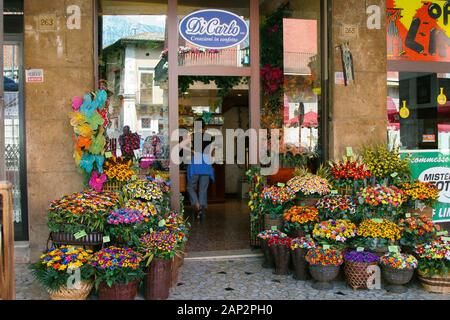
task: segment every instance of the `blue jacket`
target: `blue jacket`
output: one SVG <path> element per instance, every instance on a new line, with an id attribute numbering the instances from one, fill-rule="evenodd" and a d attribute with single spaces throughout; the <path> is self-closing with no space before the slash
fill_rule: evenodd
<path id="1" fill-rule="evenodd" d="M 199 157 L 203 154 L 199 154 L 195 156 L 194 156 L 192 163 L 187 166 L 187 179 L 189 180 L 191 179 L 193 175 L 209 175 L 210 179 L 213 181 L 215 180 L 214 171 L 209 156 L 205 154 L 204 153 L 202 157 Z"/>

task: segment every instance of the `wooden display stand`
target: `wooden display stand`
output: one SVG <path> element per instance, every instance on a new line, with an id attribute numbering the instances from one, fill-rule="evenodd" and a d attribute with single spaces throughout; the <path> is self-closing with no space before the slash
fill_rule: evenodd
<path id="1" fill-rule="evenodd" d="M 0 183 L 0 194 L 2 207 L 0 213 L 0 298 L 6 300 L 15 300 L 15 283 L 14 260 L 14 236 L 13 215 L 12 184 L 8 182 L 4 181 Z"/>

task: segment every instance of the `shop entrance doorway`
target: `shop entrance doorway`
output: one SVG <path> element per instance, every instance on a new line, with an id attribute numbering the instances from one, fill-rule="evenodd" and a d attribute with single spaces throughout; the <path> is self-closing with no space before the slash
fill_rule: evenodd
<path id="1" fill-rule="evenodd" d="M 248 79 L 237 77 L 179 77 L 179 87 L 183 89 L 179 102 L 179 128 L 187 130 L 191 134 L 194 130 L 194 122 L 202 123 L 204 133 L 212 138 L 211 147 L 215 150 L 212 154 L 214 177 L 214 181 L 211 180 L 208 189 L 208 207 L 203 218 L 198 218 L 194 207 L 191 203 L 188 187 L 191 180 L 187 176 L 188 164 L 180 164 L 180 190 L 184 196 L 184 201 L 186 208 L 185 215 L 190 222 L 192 227 L 187 248 L 187 252 L 206 252 L 230 250 L 241 250 L 249 248 L 249 215 L 246 197 L 248 193 L 245 174 L 249 166 L 247 162 L 243 164 L 225 162 L 227 148 L 232 147 L 237 160 L 237 152 L 247 153 L 244 159 L 248 159 L 248 140 L 243 150 L 236 151 L 237 141 L 241 139 L 245 140 L 245 133 L 249 127 L 249 102 Z M 227 146 L 227 136 L 232 130 L 236 136 L 234 146 Z"/>

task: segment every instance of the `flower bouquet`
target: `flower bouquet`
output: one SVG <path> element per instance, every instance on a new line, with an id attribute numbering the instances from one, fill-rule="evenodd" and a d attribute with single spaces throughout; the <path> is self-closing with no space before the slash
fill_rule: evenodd
<path id="1" fill-rule="evenodd" d="M 313 228 L 315 223 L 319 221 L 318 215 L 318 211 L 315 207 L 305 206 L 294 206 L 285 211 L 283 216 L 284 222 L 284 229 L 294 237 L 301 237 L 310 232 Z"/>
<path id="2" fill-rule="evenodd" d="M 356 236 L 357 229 L 356 225 L 348 220 L 339 219 L 337 220 L 329 220 L 320 222 L 316 224 L 314 228 L 312 233 L 314 238 L 323 243 L 337 246 L 338 247 L 343 247 L 343 244 L 348 240 Z"/>
<path id="3" fill-rule="evenodd" d="M 299 280 L 307 280 L 308 278 L 307 265 L 305 257 L 308 250 L 316 247 L 315 243 L 313 239 L 304 237 L 299 237 L 301 238 L 296 238 L 292 239 L 291 244 L 291 257 L 293 262 L 294 268 L 294 279 Z"/>
<path id="4" fill-rule="evenodd" d="M 282 230 L 283 224 L 282 216 L 284 211 L 291 206 L 292 202 L 295 198 L 295 194 L 288 188 L 284 186 L 281 187 L 277 186 L 270 186 L 263 189 L 260 196 L 262 203 L 262 211 L 264 215 L 264 228 L 267 230 L 272 229 L 272 227 L 276 227 L 280 230 Z"/>
<path id="5" fill-rule="evenodd" d="M 92 251 L 70 246 L 62 246 L 58 248 L 52 248 L 40 256 L 39 261 L 31 265 L 30 268 L 34 277 L 49 293 L 52 300 L 85 300 L 89 294 L 93 286 L 93 270 L 89 263 L 92 255 Z M 71 280 L 73 274 L 80 274 L 79 282 Z"/>
<path id="6" fill-rule="evenodd" d="M 364 206 L 365 212 L 364 214 L 365 218 L 387 218 L 391 220 L 395 220 L 401 212 L 401 206 L 405 200 L 405 196 L 402 190 L 394 186 L 388 186 L 376 185 L 364 188 L 359 195 L 359 203 Z"/>
<path id="7" fill-rule="evenodd" d="M 110 246 L 95 253 L 90 263 L 94 268 L 95 272 L 95 284 L 98 291 L 100 300 L 133 300 L 137 293 L 138 285 L 144 274 L 140 264 L 142 260 L 142 255 L 129 248 L 121 248 Z"/>
<path id="8" fill-rule="evenodd" d="M 396 241 L 400 240 L 401 236 L 401 228 L 394 223 L 386 219 L 370 219 L 368 220 L 364 220 L 359 226 L 357 232 L 357 238 L 352 242 L 353 246 L 358 247 L 363 247 L 367 249 L 376 253 L 385 253 L 387 250 L 389 245 L 395 245 Z"/>
<path id="9" fill-rule="evenodd" d="M 366 170 L 365 165 L 357 161 L 352 161 L 347 159 L 342 161 L 338 161 L 331 164 L 331 173 L 333 180 L 333 185 L 339 188 L 341 194 L 347 195 L 353 193 L 351 192 L 355 190 L 359 190 L 362 185 L 364 181 L 371 177 L 370 171 Z"/>
<path id="10" fill-rule="evenodd" d="M 410 209 L 417 213 L 422 214 L 428 216 L 431 220 L 433 212 L 432 208 L 438 199 L 439 197 L 439 190 L 435 185 L 428 182 L 416 181 L 412 183 L 406 183 L 401 186 L 403 191 L 406 196 L 406 206 Z"/>
<path id="11" fill-rule="evenodd" d="M 329 282 L 333 280 L 339 275 L 340 264 L 341 266 L 343 262 L 343 255 L 341 251 L 332 249 L 324 249 L 319 247 L 315 247 L 317 248 L 310 249 L 306 255 L 305 259 L 309 264 L 309 269 L 312 276 L 316 281 L 312 287 L 318 290 L 332 289 L 333 285 Z"/>
<path id="12" fill-rule="evenodd" d="M 415 253 L 418 259 L 418 266 L 419 278 L 423 287 L 429 292 L 442 293 L 450 293 L 450 241 L 446 238 L 441 237 L 431 242 L 418 245 L 416 248 Z"/>
<path id="13" fill-rule="evenodd" d="M 322 198 L 317 202 L 316 207 L 319 211 L 320 220 L 337 219 L 345 219 L 350 220 L 355 219 L 356 211 L 357 206 L 354 200 L 351 196 L 343 195 L 327 195 Z"/>
<path id="14" fill-rule="evenodd" d="M 300 176 L 296 176 L 289 180 L 286 185 L 292 192 L 296 194 L 297 198 L 306 205 L 314 206 L 319 198 L 330 193 L 331 189 L 331 186 L 327 180 L 323 178 L 316 175 L 310 174 Z"/>
<path id="15" fill-rule="evenodd" d="M 417 268 L 418 262 L 414 256 L 397 252 L 390 252 L 380 258 L 380 264 L 382 267 L 382 273 L 385 279 L 390 285 L 388 288 L 388 291 L 396 293 L 403 293 L 408 290 L 403 286 L 408 283 L 409 283 L 412 278 L 414 273 L 414 269 Z"/>
<path id="16" fill-rule="evenodd" d="M 272 268 L 276 265 L 275 264 L 272 253 L 268 245 L 268 241 L 272 238 L 275 237 L 279 237 L 283 238 L 287 237 L 287 235 L 278 230 L 265 230 L 258 234 L 257 238 L 261 239 L 261 246 L 264 256 L 264 260 L 262 266 L 264 268 Z"/>
<path id="17" fill-rule="evenodd" d="M 287 275 L 289 271 L 290 254 L 291 242 L 291 237 L 273 237 L 269 239 L 268 244 L 274 258 L 275 265 L 275 269 L 274 274 L 279 275 Z"/>
<path id="18" fill-rule="evenodd" d="M 375 254 L 370 252 L 361 251 L 349 251 L 345 253 L 344 258 L 345 263 L 344 266 L 344 271 L 348 285 L 354 289 L 368 289 L 368 280 L 371 273 L 368 272 L 368 266 L 376 266 L 379 260 L 379 256 Z"/>
<path id="19" fill-rule="evenodd" d="M 162 299 L 166 299 L 168 298 L 171 285 L 172 265 L 172 259 L 174 256 L 178 239 L 173 233 L 166 229 L 162 231 L 154 231 L 141 237 L 139 247 L 145 254 L 144 259 L 146 259 L 148 268 L 144 282 L 145 286 L 145 298 L 149 300 Z"/>
<path id="20" fill-rule="evenodd" d="M 117 245 L 127 245 L 132 246 L 139 242 L 139 236 L 143 231 L 142 224 L 144 220 L 143 214 L 139 211 L 126 208 L 122 208 L 111 212 L 107 219 L 107 230 L 108 234 L 112 237 Z"/>
<path id="21" fill-rule="evenodd" d="M 440 230 L 440 226 L 438 224 L 434 224 L 432 220 L 427 217 L 416 214 L 412 214 L 409 217 L 399 220 L 399 226 L 402 230 L 402 236 L 400 240 L 400 244 L 406 247 L 412 251 L 417 245 L 430 242 L 437 238 L 437 234 Z"/>
<path id="22" fill-rule="evenodd" d="M 48 210 L 48 225 L 53 243 L 60 244 L 87 244 L 94 245 L 102 243 L 102 233 L 104 230 L 107 215 L 118 206 L 119 200 L 117 193 L 108 192 L 100 193 L 93 191 L 86 191 L 64 196 L 58 200 L 52 201 Z"/>

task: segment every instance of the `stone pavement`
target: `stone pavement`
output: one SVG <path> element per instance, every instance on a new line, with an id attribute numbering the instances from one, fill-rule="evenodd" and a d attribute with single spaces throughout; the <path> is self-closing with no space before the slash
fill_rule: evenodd
<path id="1" fill-rule="evenodd" d="M 249 258 L 226 258 L 222 260 L 215 259 L 207 260 L 192 260 L 186 259 L 177 286 L 171 290 L 170 299 L 205 300 L 211 299 L 226 300 L 232 299 L 241 300 L 257 299 L 266 300 L 271 299 L 292 300 L 332 300 L 337 299 L 388 300 L 403 299 L 420 300 L 450 300 L 450 295 L 434 294 L 421 290 L 418 283 L 412 283 L 408 286 L 409 290 L 404 294 L 391 294 L 384 290 L 359 290 L 355 291 L 347 287 L 342 280 L 334 282 L 334 289 L 326 291 L 319 291 L 311 288 L 312 281 L 296 281 L 290 276 L 281 276 L 273 275 L 271 269 L 265 269 L 261 268 L 262 257 L 251 257 Z M 48 299 L 48 295 L 33 279 L 25 264 L 17 264 L 16 268 L 17 288 L 17 299 Z M 136 299 L 142 299 L 141 295 Z"/>

